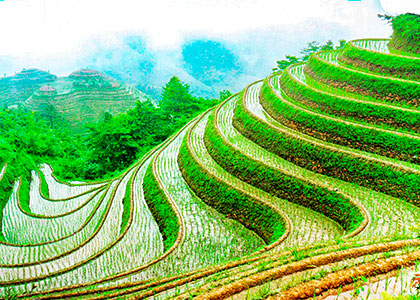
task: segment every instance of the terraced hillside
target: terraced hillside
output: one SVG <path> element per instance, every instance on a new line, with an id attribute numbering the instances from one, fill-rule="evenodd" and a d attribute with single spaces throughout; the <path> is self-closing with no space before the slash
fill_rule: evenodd
<path id="1" fill-rule="evenodd" d="M 100 72 L 89 69 L 82 69 L 72 73 L 67 77 L 61 77 L 49 84 L 40 86 L 31 96 L 26 99 L 24 106 L 33 111 L 36 111 L 49 118 L 61 117 L 66 123 L 80 129 L 81 125 L 98 121 L 107 112 L 113 114 L 124 112 L 134 107 L 137 100 L 143 101 L 147 96 L 131 86 L 120 83 L 108 76 Z"/>
<path id="2" fill-rule="evenodd" d="M 272 299 L 320 299 L 358 286 L 363 278 L 379 281 L 381 275 L 393 277 L 399 268 L 414 266 L 420 258 L 420 242 L 410 228 L 418 223 L 420 215 L 420 109 L 420 83 L 413 70 L 419 66 L 417 57 L 388 53 L 388 40 L 358 40 L 350 42 L 343 50 L 318 52 L 305 63 L 301 63 L 249 85 L 242 91 L 190 122 L 164 143 L 154 149 L 120 176 L 106 181 L 86 183 L 66 183 L 55 179 L 50 165 L 42 165 L 39 172 L 33 172 L 30 186 L 18 180 L 1 216 L 0 255 L 0 290 L 3 296 L 19 294 L 18 298 L 55 299 L 141 299 L 147 298 L 206 299 Z M 7 174 L 7 165 L 3 166 L 0 178 Z"/>
<path id="3" fill-rule="evenodd" d="M 118 113 L 127 111 L 135 106 L 135 102 L 145 100 L 147 96 L 132 86 L 117 82 L 116 80 L 98 71 L 87 69 L 83 69 L 73 72 L 67 77 L 58 77 L 47 72 L 35 69 L 24 69 L 23 71 L 12 76 L 6 77 L 0 79 L 0 105 L 10 107 L 22 106 L 32 111 L 38 112 L 53 123 L 59 121 L 71 126 L 75 129 L 80 130 L 83 125 L 88 123 L 97 122 L 106 113 L 110 113 L 114 115 Z"/>
<path id="4" fill-rule="evenodd" d="M 22 105 L 22 103 L 32 95 L 34 91 L 38 89 L 42 85 L 44 85 L 54 81 L 56 78 L 56 76 L 44 71 L 36 69 L 25 69 L 20 72 L 12 76 L 4 77 L 0 79 L 0 104 L 2 107 L 6 106 L 8 107 L 16 105 Z"/>

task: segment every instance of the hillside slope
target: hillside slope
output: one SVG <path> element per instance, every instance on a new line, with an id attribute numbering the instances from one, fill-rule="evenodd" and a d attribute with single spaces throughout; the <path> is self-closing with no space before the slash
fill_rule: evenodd
<path id="1" fill-rule="evenodd" d="M 405 71 L 408 67 L 418 68 L 418 58 L 389 53 L 388 40 L 357 40 L 338 51 L 322 51 L 312 55 L 307 63 L 292 65 L 284 71 L 248 85 L 244 90 L 192 120 L 168 140 L 152 150 L 118 177 L 99 182 L 83 183 L 65 183 L 56 179 L 50 166 L 42 165 L 39 172 L 32 172 L 32 183 L 28 186 L 17 180 L 12 195 L 3 209 L 0 248 L 0 290 L 3 295 L 18 293 L 20 298 L 53 299 L 141 299 L 150 298 L 245 299 L 254 298 L 297 299 L 319 299 L 355 285 L 362 278 L 373 278 L 382 274 L 392 277 L 396 269 L 415 265 L 420 258 L 420 241 L 410 230 L 420 217 L 420 109 L 420 81 Z M 52 103 L 59 93 L 45 87 L 43 97 Z M 4 166 L 1 178 L 8 172 Z"/>
<path id="2" fill-rule="evenodd" d="M 114 115 L 128 110 L 134 107 L 136 101 L 143 101 L 148 97 L 133 87 L 119 82 L 108 76 L 100 72 L 89 69 L 82 69 L 74 72 L 67 77 L 59 77 L 39 70 L 32 69 L 23 71 L 14 76 L 2 78 L 0 81 L 1 94 L 0 95 L 0 102 L 9 107 L 15 105 L 20 105 L 32 111 L 38 112 L 42 116 L 47 118 L 53 126 L 57 122 L 61 122 L 72 127 L 77 130 L 81 130 L 83 125 L 99 121 L 106 113 L 110 113 Z"/>

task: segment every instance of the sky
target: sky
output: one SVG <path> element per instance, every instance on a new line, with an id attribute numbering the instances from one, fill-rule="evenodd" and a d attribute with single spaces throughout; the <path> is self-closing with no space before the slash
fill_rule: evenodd
<path id="1" fill-rule="evenodd" d="M 85 41 L 95 36 L 109 36 L 109 43 L 117 42 L 116 32 L 135 32 L 144 36 L 151 48 L 174 47 L 179 46 L 184 36 L 193 33 L 202 33 L 208 35 L 233 35 L 248 30 L 273 26 L 294 25 L 314 17 L 338 23 L 345 26 L 355 26 L 357 15 L 362 16 L 382 6 L 388 13 L 403 12 L 410 9 L 420 11 L 420 0 L 363 0 L 359 1 L 337 0 L 295 0 L 291 1 L 265 0 L 157 0 L 150 1 L 134 0 L 4 0 L 0 2 L 0 39 L 0 55 L 25 55 L 29 53 L 58 54 L 81 50 Z"/>
<path id="2" fill-rule="evenodd" d="M 260 60 L 258 54 L 266 56 L 264 68 L 268 69 L 268 62 L 283 55 L 297 50 L 307 41 L 345 38 L 346 39 L 366 37 L 388 37 L 391 33 L 390 28 L 376 17 L 377 12 L 392 14 L 410 12 L 420 13 L 420 0 L 363 0 L 359 1 L 337 0 L 152 0 L 0 0 L 0 74 L 15 72 L 15 68 L 36 66 L 60 74 L 70 72 L 81 65 L 81 58 L 97 53 L 103 49 L 117 49 L 123 45 L 125 35 L 139 35 L 145 42 L 147 49 L 157 53 L 175 51 L 186 41 L 193 38 L 204 38 L 220 40 L 232 45 L 247 59 L 256 63 Z"/>

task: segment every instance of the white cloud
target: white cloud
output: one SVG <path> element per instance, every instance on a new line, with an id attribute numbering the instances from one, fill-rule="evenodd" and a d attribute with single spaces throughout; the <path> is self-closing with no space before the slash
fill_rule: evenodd
<path id="1" fill-rule="evenodd" d="M 26 55 L 30 53 L 71 55 L 80 50 L 84 42 L 94 36 L 106 37 L 121 32 L 135 32 L 144 35 L 150 46 L 156 48 L 178 46 L 186 34 L 199 33 L 206 35 L 226 35 L 266 27 L 291 25 L 301 23 L 310 18 L 317 18 L 323 21 L 335 22 L 341 25 L 362 28 L 366 20 L 379 10 L 376 0 L 354 2 L 343 0 L 296 0 L 290 1 L 268 0 L 157 0 L 153 1 L 135 0 L 73 0 L 69 1 L 55 0 L 5 0 L 0 3 L 0 55 Z M 115 42 L 109 38 L 109 43 Z"/>
<path id="2" fill-rule="evenodd" d="M 408 12 L 420 14 L 420 1 L 418 0 L 380 0 L 383 8 L 388 14 L 399 14 Z"/>

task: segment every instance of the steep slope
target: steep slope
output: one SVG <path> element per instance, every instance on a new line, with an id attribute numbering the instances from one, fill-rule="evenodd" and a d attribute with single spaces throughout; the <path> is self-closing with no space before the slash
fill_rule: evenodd
<path id="1" fill-rule="evenodd" d="M 143 299 L 147 298 L 210 299 L 244 298 L 319 299 L 342 288 L 350 288 L 358 277 L 393 276 L 392 270 L 415 265 L 420 256 L 420 242 L 410 230 L 420 217 L 420 147 L 418 98 L 420 82 L 408 69 L 417 70 L 417 58 L 389 53 L 386 40 L 357 40 L 340 51 L 315 53 L 306 64 L 293 65 L 280 74 L 273 74 L 263 80 L 252 83 L 242 91 L 188 123 L 179 132 L 150 152 L 121 175 L 106 181 L 86 184 L 57 182 L 49 165 L 42 165 L 39 173 L 33 172 L 31 186 L 23 186 L 17 181 L 12 195 L 3 208 L 0 273 L 1 295 L 14 292 L 21 298 L 52 299 Z M 90 85 L 112 92 L 122 87 L 105 86 L 108 81 L 98 73 L 85 70 L 77 73 L 66 95 L 87 104 L 83 88 Z M 70 106 L 57 106 L 66 98 L 59 93 L 68 82 L 58 79 L 56 87 L 45 88 L 27 101 L 28 105 L 40 99 L 67 112 L 69 122 L 74 121 Z M 5 166 L 1 174 L 8 174 Z"/>

